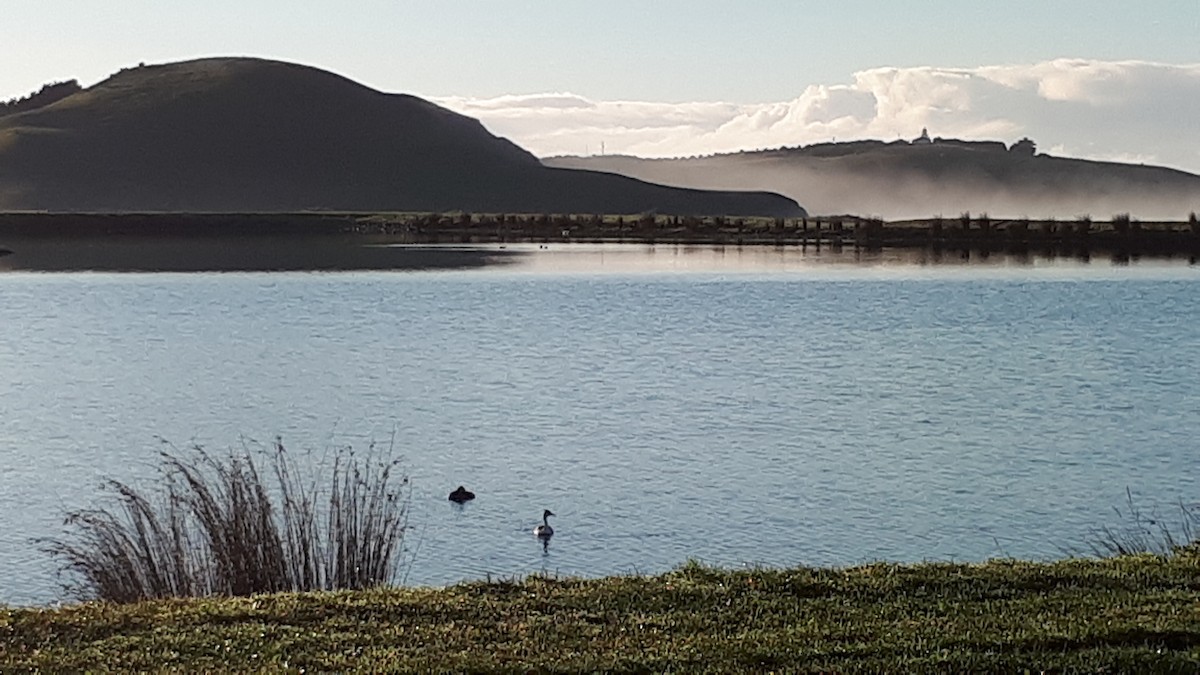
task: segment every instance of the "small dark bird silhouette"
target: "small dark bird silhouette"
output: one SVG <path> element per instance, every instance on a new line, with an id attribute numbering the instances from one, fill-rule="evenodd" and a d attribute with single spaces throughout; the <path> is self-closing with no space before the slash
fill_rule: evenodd
<path id="1" fill-rule="evenodd" d="M 475 494 L 461 485 L 449 494 L 449 500 L 460 504 L 475 499 Z"/>

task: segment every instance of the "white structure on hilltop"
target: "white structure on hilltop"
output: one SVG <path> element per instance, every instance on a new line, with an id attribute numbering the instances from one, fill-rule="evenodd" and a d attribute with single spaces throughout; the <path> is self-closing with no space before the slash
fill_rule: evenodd
<path id="1" fill-rule="evenodd" d="M 1009 149 L 1010 152 L 1017 154 L 1028 156 L 1034 156 L 1036 153 L 1036 145 L 1034 141 L 1028 137 L 1024 137 L 1013 144 Z"/>

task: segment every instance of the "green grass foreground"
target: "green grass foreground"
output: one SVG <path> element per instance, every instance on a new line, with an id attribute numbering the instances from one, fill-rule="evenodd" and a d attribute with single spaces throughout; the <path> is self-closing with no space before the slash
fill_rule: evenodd
<path id="1" fill-rule="evenodd" d="M 661 576 L 573 580 L 534 578 L 518 582 L 471 583 L 442 589 L 403 589 L 150 602 L 128 605 L 90 604 L 54 609 L 0 609 L 0 671 L 36 669 L 54 672 L 89 669 L 219 671 L 243 670 L 594 671 L 1058 672 L 1196 672 L 1200 667 L 1200 555 L 1193 550 L 1173 557 L 1144 556 L 1045 563 L 1000 561 L 983 564 L 870 565 L 852 568 L 728 572 L 691 565 Z"/>

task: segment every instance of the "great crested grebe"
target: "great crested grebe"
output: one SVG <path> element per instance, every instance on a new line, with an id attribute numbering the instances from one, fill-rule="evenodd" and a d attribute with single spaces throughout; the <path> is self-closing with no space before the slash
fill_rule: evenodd
<path id="1" fill-rule="evenodd" d="M 543 511 L 543 524 L 535 527 L 533 533 L 540 538 L 548 538 L 554 534 L 554 530 L 548 523 L 548 517 L 556 515 L 548 509 Z"/>

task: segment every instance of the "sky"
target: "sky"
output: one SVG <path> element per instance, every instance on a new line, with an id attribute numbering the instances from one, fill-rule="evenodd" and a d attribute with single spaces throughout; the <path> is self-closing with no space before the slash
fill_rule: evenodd
<path id="1" fill-rule="evenodd" d="M 0 99 L 22 96 L 50 81 L 75 78 L 87 87 L 126 66 L 210 56 L 261 56 L 322 67 L 384 91 L 417 94 L 471 115 L 539 155 L 619 152 L 660 156 L 804 144 L 835 139 L 913 137 L 926 125 L 933 134 L 1013 140 L 1031 135 L 1045 151 L 1164 164 L 1200 171 L 1200 0 L 1093 1 L 844 0 L 820 3 L 800 0 L 362 0 L 347 2 L 307 0 L 105 0 L 2 0 L 0 23 Z"/>

